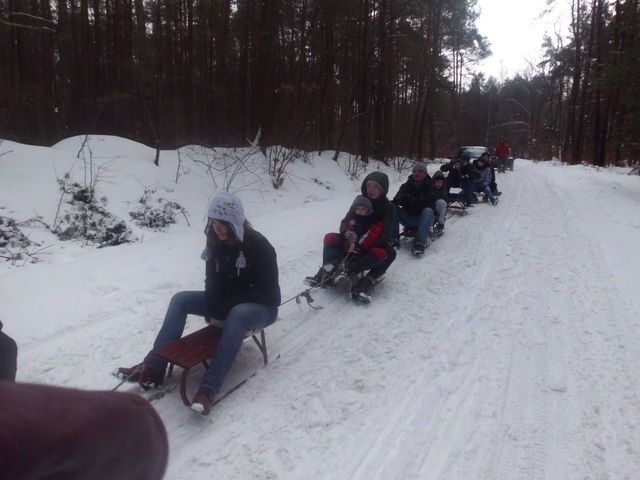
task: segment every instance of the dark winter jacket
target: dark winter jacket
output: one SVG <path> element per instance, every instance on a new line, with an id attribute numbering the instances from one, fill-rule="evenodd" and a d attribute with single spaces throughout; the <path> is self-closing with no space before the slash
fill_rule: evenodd
<path id="1" fill-rule="evenodd" d="M 434 202 L 434 208 L 435 206 L 435 200 L 441 199 L 448 200 L 448 194 L 446 186 L 444 174 L 440 171 L 437 171 L 434 175 L 432 179 L 433 187 L 433 191 L 435 199 Z M 443 179 L 441 188 L 436 188 L 436 181 L 438 178 Z"/>
<path id="2" fill-rule="evenodd" d="M 483 186 L 489 186 L 492 180 L 491 168 L 487 162 L 482 161 L 480 166 L 477 158 L 473 163 L 474 168 L 477 173 L 477 179 L 481 182 Z"/>
<path id="3" fill-rule="evenodd" d="M 246 303 L 259 303 L 277 307 L 281 301 L 281 296 L 278 277 L 277 259 L 275 250 L 265 237 L 254 229 L 246 228 L 243 243 L 227 244 L 217 244 L 212 247 L 209 258 L 206 263 L 206 272 L 205 289 L 209 305 L 209 314 L 215 318 L 224 319 L 235 305 Z"/>
<path id="4" fill-rule="evenodd" d="M 437 197 L 437 193 L 434 191 L 431 178 L 427 176 L 424 181 L 419 184 L 416 183 L 411 174 L 408 179 L 400 188 L 393 200 L 394 204 L 401 208 L 409 214 L 417 216 L 426 208 L 434 208 Z"/>
<path id="5" fill-rule="evenodd" d="M 390 244 L 393 238 L 394 216 L 394 207 L 387 197 L 389 186 L 389 180 L 386 174 L 378 171 L 371 173 L 365 177 L 362 183 L 361 188 L 362 195 L 366 196 L 371 202 L 373 207 L 372 222 L 377 222 L 381 221 L 383 225 L 381 241 L 382 244 Z M 367 196 L 366 185 L 369 180 L 376 181 L 383 189 L 383 194 L 375 200 Z"/>
<path id="6" fill-rule="evenodd" d="M 131 480 L 159 480 L 164 476 L 168 458 L 168 440 L 162 421 L 148 401 L 133 393 L 101 391 L 87 391 L 41 385 L 0 382 L 0 477 L 7 480 L 20 479 L 39 480 L 52 479 Z"/>
<path id="7" fill-rule="evenodd" d="M 7 380 L 11 381 L 15 380 L 16 372 L 18 351 L 16 342 L 2 331 L 2 323 L 0 320 L 0 380 Z"/>
<path id="8" fill-rule="evenodd" d="M 440 166 L 440 170 L 444 172 L 448 172 L 448 185 L 452 187 L 460 187 L 465 183 L 475 179 L 477 176 L 473 167 L 470 163 L 465 164 L 459 160 L 456 159 Z"/>

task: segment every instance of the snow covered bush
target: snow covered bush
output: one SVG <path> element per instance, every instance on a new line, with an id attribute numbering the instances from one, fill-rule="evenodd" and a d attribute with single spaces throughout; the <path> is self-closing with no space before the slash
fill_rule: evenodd
<path id="1" fill-rule="evenodd" d="M 155 189 L 146 189 L 139 201 L 139 206 L 138 210 L 129 212 L 129 214 L 133 220 L 138 226 L 150 228 L 159 229 L 166 227 L 171 224 L 176 223 L 176 215 L 181 212 L 187 219 L 185 209 L 176 202 L 161 198 L 156 198 L 156 193 Z"/>
<path id="2" fill-rule="evenodd" d="M 94 189 L 72 181 L 67 173 L 62 179 L 58 179 L 61 195 L 57 213 L 52 230 L 61 240 L 83 240 L 89 243 L 99 245 L 100 247 L 117 245 L 134 241 L 132 233 L 124 221 L 119 219 L 106 210 L 107 201 L 106 197 L 96 198 Z M 68 210 L 61 215 L 61 209 L 63 204 L 68 206 Z"/>
<path id="3" fill-rule="evenodd" d="M 13 264 L 20 261 L 35 263 L 38 261 L 37 255 L 41 250 L 35 250 L 40 244 L 31 240 L 22 232 L 21 228 L 22 224 L 20 224 L 13 219 L 8 217 L 0 216 L 0 258 Z"/>

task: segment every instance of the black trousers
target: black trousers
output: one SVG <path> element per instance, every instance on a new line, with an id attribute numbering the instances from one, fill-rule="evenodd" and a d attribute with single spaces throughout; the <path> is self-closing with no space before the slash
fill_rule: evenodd
<path id="1" fill-rule="evenodd" d="M 16 376 L 17 362 L 17 357 L 18 351 L 16 342 L 10 337 L 1 331 L 0 332 L 0 380 L 5 380 L 14 381 Z"/>

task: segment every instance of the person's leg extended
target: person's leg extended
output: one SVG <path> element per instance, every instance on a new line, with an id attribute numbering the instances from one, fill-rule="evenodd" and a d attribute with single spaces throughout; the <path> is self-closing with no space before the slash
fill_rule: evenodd
<path id="1" fill-rule="evenodd" d="M 173 295 L 166 312 L 163 324 L 157 336 L 153 346 L 154 350 L 181 338 L 185 327 L 187 315 L 191 314 L 203 317 L 207 315 L 207 303 L 205 291 L 183 291 Z M 150 352 L 144 360 L 145 364 L 154 369 L 164 372 L 167 362 Z"/>
<path id="2" fill-rule="evenodd" d="M 424 208 L 421 213 L 418 222 L 418 228 L 415 237 L 414 241 L 414 245 L 418 245 L 426 248 L 428 245 L 428 237 L 429 231 L 434 222 L 434 212 L 429 208 Z"/>
<path id="3" fill-rule="evenodd" d="M 444 225 L 446 218 L 447 202 L 443 199 L 439 199 L 435 201 L 435 206 L 437 214 L 437 222 L 443 225 Z"/>
<path id="4" fill-rule="evenodd" d="M 212 360 L 202 382 L 202 386 L 214 392 L 219 392 L 226 376 L 232 365 L 242 344 L 247 331 L 255 329 L 261 329 L 273 323 L 277 317 L 278 307 L 255 303 L 245 303 L 234 306 L 225 320 L 225 327 Z"/>
<path id="5" fill-rule="evenodd" d="M 396 211 L 396 217 L 397 221 L 403 225 L 407 229 L 417 229 L 419 225 L 419 217 L 408 213 L 403 209 L 399 208 Z"/>

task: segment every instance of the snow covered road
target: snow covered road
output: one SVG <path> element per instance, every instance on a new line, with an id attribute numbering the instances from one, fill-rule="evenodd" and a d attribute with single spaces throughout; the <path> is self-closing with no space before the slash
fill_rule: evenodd
<path id="1" fill-rule="evenodd" d="M 281 357 L 218 405 L 206 419 L 189 414 L 175 394 L 154 403 L 169 431 L 171 454 L 167 479 L 320 479 L 531 480 L 636 479 L 640 468 L 640 301 L 636 291 L 640 276 L 637 247 L 640 243 L 640 186 L 637 178 L 589 169 L 517 160 L 515 170 L 497 177 L 503 197 L 497 208 L 483 203 L 448 221 L 445 235 L 431 246 L 422 259 L 414 259 L 404 247 L 376 292 L 371 306 L 357 306 L 333 292 L 313 292 L 321 311 L 291 302 L 281 308 L 279 321 L 267 330 L 270 353 Z M 202 245 L 202 233 L 189 231 L 135 245 L 102 250 L 70 260 L 0 273 L 4 321 L 25 318 L 16 336 L 21 346 L 19 380 L 91 388 L 111 388 L 115 382 L 107 374 L 113 367 L 138 361 L 151 343 L 171 294 L 180 289 L 200 288 L 204 267 L 196 260 Z M 355 192 L 338 189 L 332 197 L 265 211 L 250 220 L 278 250 L 283 300 L 303 290 L 302 279 L 319 267 L 322 235 L 335 229 Z M 261 365 L 257 349 L 246 341 L 228 382 L 245 376 Z M 33 319 L 45 310 L 54 321 L 41 323 Z M 74 296 L 74 302 L 58 300 L 61 291 Z M 189 331 L 201 327 L 200 320 L 192 319 Z"/>
<path id="2" fill-rule="evenodd" d="M 585 198 L 567 196 L 545 169 L 522 161 L 515 173 L 502 176 L 503 202 L 496 208 L 480 204 L 467 216 L 450 220 L 445 237 L 432 245 L 424 259 L 416 260 L 402 250 L 370 307 L 359 307 L 325 292 L 316 297 L 325 308 L 317 313 L 284 306 L 281 321 L 271 336 L 273 350 L 283 352 L 282 358 L 214 413 L 205 427 L 175 412 L 174 456 L 169 477 L 192 479 L 203 463 L 226 478 L 465 479 L 542 479 L 633 478 L 640 471 L 639 370 L 638 312 L 616 285 L 615 275 L 604 260 L 599 242 L 582 226 Z M 301 224 L 299 215 L 279 218 L 280 227 L 288 222 L 311 234 L 302 241 L 285 245 L 286 257 L 311 259 L 283 275 L 300 279 L 315 269 L 318 259 L 308 247 L 316 245 L 324 230 Z M 318 222 L 318 211 L 302 215 Z"/>

